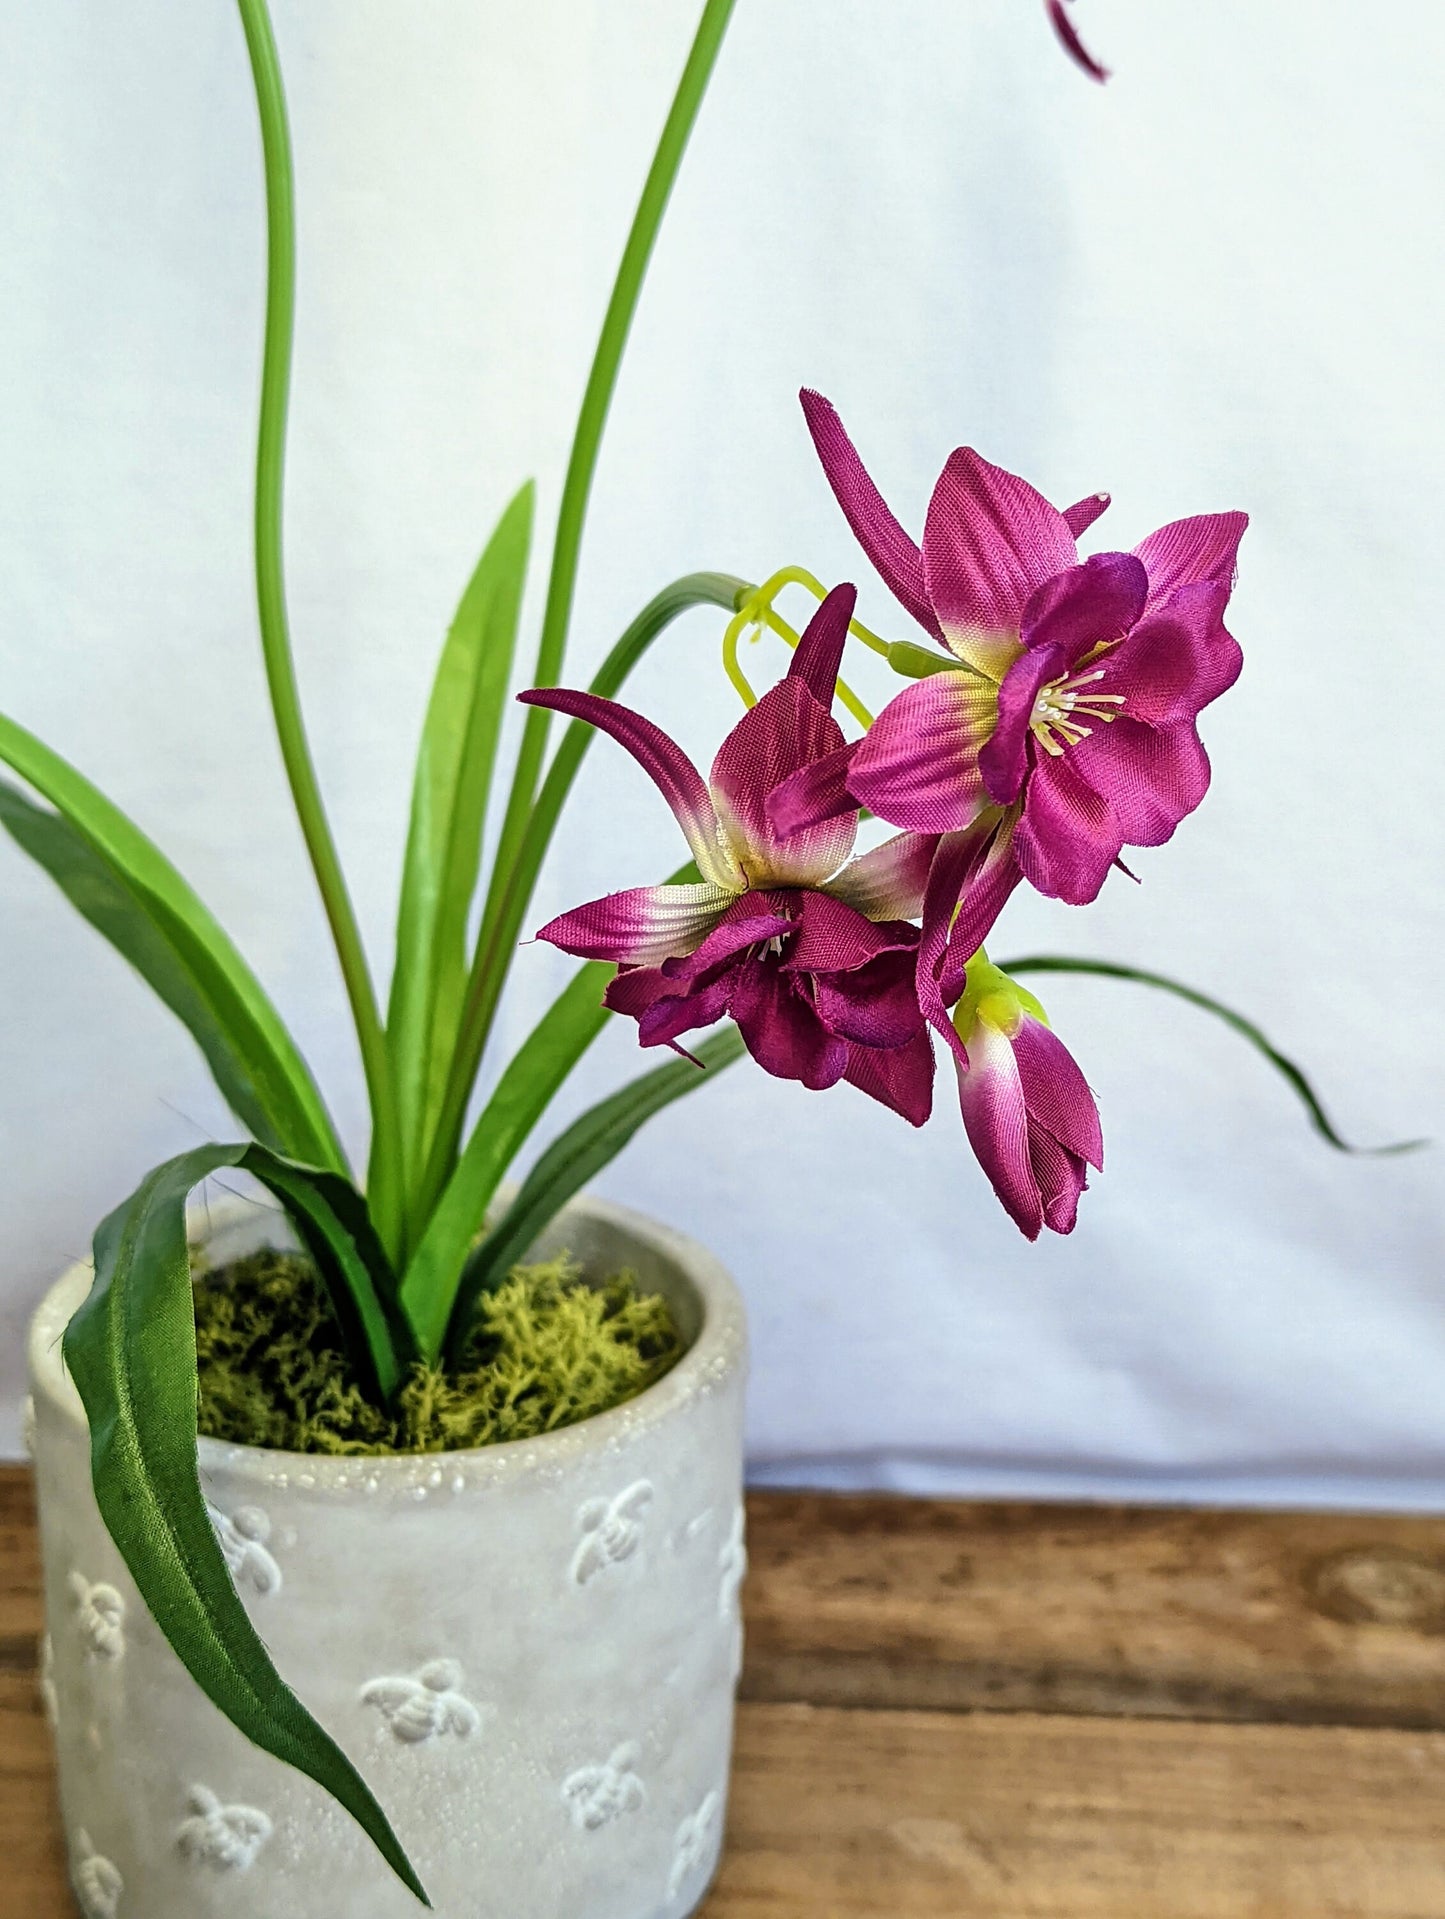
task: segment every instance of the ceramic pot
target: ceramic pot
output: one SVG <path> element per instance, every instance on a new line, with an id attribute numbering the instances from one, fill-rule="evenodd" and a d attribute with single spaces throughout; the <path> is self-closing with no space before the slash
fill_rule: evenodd
<path id="1" fill-rule="evenodd" d="M 722 1839 L 741 1630 L 737 1597 L 745 1565 L 740 1452 L 746 1340 L 740 1299 L 727 1274 L 703 1249 L 637 1214 L 585 1197 L 571 1205 L 535 1250 L 543 1258 L 565 1247 L 595 1273 L 632 1267 L 645 1287 L 667 1294 L 690 1348 L 673 1371 L 624 1407 L 539 1439 L 444 1455 L 327 1458 L 200 1440 L 201 1481 L 235 1582 L 282 1675 L 355 1761 L 384 1806 L 443 1919 L 680 1919 L 699 1903 L 714 1872 Z M 408 1919 L 422 1911 L 325 1792 L 249 1743 L 200 1693 L 151 1622 L 101 1521 L 91 1490 L 84 1411 L 60 1360 L 60 1334 L 91 1282 L 81 1266 L 58 1280 L 35 1315 L 29 1347 L 47 1628 L 41 1682 L 55 1729 L 61 1802 L 75 1892 L 86 1919 Z M 214 1264 L 287 1239 L 279 1215 L 235 1205 L 212 1211 L 205 1249 Z"/>

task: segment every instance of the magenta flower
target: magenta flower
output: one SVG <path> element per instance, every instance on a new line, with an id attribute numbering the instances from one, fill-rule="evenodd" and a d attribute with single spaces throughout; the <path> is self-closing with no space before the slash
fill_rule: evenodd
<path id="1" fill-rule="evenodd" d="M 752 1057 L 768 1072 L 822 1090 L 843 1078 L 920 1126 L 931 1108 L 934 1055 L 914 987 L 919 930 L 907 921 L 919 912 L 936 836 L 904 833 L 850 862 L 858 820 L 856 805 L 800 830 L 779 834 L 766 817 L 766 797 L 783 779 L 839 750 L 844 738 L 829 709 L 856 592 L 842 586 L 827 597 L 802 637 L 787 674 L 745 715 L 720 748 L 707 783 L 675 742 L 635 711 L 595 695 L 558 689 L 527 692 L 521 699 L 590 722 L 625 746 L 659 787 L 682 827 L 701 877 L 697 883 L 633 888 L 578 907 L 542 927 L 539 937 L 574 955 L 619 963 L 605 1003 L 637 1021 L 641 1044 L 678 1046 L 680 1036 L 732 1016 Z"/>
<path id="2" fill-rule="evenodd" d="M 1099 63 L 1083 44 L 1068 14 L 1065 0 L 1045 0 L 1046 9 L 1058 39 L 1077 65 L 1092 78 L 1101 83 L 1108 80 L 1110 71 Z"/>
<path id="3" fill-rule="evenodd" d="M 1037 1000 L 978 952 L 968 963 L 966 988 L 953 1017 L 967 1059 L 957 1064 L 963 1122 L 975 1154 L 1009 1215 L 1031 1241 L 1046 1227 L 1058 1233 L 1072 1232 L 1089 1165 L 1102 1170 L 1102 1137 L 1095 1101 L 1076 1062 L 1051 1030 Z"/>
<path id="4" fill-rule="evenodd" d="M 946 668 L 916 682 L 890 702 L 863 740 L 793 778 L 775 794 L 770 814 L 781 831 L 813 824 L 833 806 L 859 803 L 906 831 L 947 834 L 976 825 L 995 809 L 1009 855 L 1038 891 L 1078 904 L 1094 900 L 1123 847 L 1161 845 L 1205 796 L 1211 769 L 1196 728 L 1197 713 L 1234 683 L 1241 651 L 1222 623 L 1246 518 L 1241 512 L 1199 516 L 1165 525 L 1130 553 L 1104 552 L 1080 563 L 1076 539 L 1108 505 L 1108 495 L 1093 495 L 1061 513 L 1026 482 L 963 448 L 952 454 L 934 490 L 920 546 L 905 533 L 876 490 L 831 404 L 807 391 L 802 404 L 826 474 L 855 533 L 898 600 L 951 657 Z"/>

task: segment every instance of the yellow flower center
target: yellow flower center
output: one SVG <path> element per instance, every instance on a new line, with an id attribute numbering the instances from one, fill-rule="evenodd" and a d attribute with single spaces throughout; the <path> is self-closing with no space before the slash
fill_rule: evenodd
<path id="1" fill-rule="evenodd" d="M 1089 687 L 1105 678 L 1103 670 L 1099 669 L 1051 681 L 1038 693 L 1030 720 L 1031 731 L 1045 751 L 1055 757 L 1062 756 L 1066 748 L 1091 734 L 1094 726 L 1084 722 L 1107 723 L 1118 717 L 1118 711 L 1124 704 L 1124 696 L 1087 691 Z"/>

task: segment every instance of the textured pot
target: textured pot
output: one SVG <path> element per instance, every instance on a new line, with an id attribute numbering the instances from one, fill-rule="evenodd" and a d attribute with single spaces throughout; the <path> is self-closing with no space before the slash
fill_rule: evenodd
<path id="1" fill-rule="evenodd" d="M 537 1249 L 542 1257 L 565 1246 L 594 1271 L 629 1266 L 670 1300 L 691 1348 L 670 1374 L 626 1406 L 543 1438 L 448 1455 L 333 1459 L 200 1441 L 201 1480 L 238 1587 L 282 1674 L 354 1759 L 387 1810 L 443 1919 L 680 1919 L 700 1902 L 720 1853 L 741 1633 L 737 1598 L 744 1568 L 740 1430 L 746 1349 L 741 1302 L 726 1272 L 700 1248 L 639 1215 L 587 1198 L 573 1204 Z M 91 1492 L 84 1412 L 60 1361 L 60 1335 L 91 1279 L 83 1266 L 60 1279 L 36 1313 L 29 1350 L 47 1624 L 42 1683 L 56 1732 L 61 1801 L 76 1895 L 87 1919 L 408 1919 L 419 1910 L 358 1829 L 317 1786 L 248 1743 L 199 1692 L 152 1624 L 102 1524 Z M 277 1216 L 235 1206 L 213 1211 L 207 1250 L 220 1261 L 285 1239 Z"/>

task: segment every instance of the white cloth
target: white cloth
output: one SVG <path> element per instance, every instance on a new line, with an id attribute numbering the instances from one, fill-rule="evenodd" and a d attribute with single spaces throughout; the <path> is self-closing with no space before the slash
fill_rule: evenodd
<path id="1" fill-rule="evenodd" d="M 1242 684 L 1204 718 L 1217 783 L 1203 809 L 1087 912 L 1018 897 L 992 946 L 997 957 L 1048 947 L 1168 969 L 1244 1008 L 1313 1073 L 1341 1127 L 1362 1142 L 1444 1131 L 1437 990 L 1444 806 L 1436 523 L 1445 486 L 1438 7 L 1078 2 L 1078 26 L 1117 76 L 1099 90 L 1062 57 L 1035 0 L 743 0 L 657 255 L 598 476 L 569 677 L 578 682 L 657 585 L 700 565 L 758 576 L 792 560 L 863 585 L 863 616 L 895 637 L 916 637 L 859 555 L 815 466 L 793 395 L 805 380 L 834 398 L 889 499 L 915 529 L 949 448 L 966 440 L 1063 501 L 1106 486 L 1116 503 L 1086 545 L 1129 545 L 1161 520 L 1213 508 L 1251 511 L 1232 623 L 1248 656 Z M 740 1276 L 754 1316 L 751 1454 L 760 1478 L 934 1489 L 1445 1505 L 1441 1147 L 1401 1160 L 1340 1159 L 1311 1136 L 1286 1089 L 1236 1038 L 1186 1007 L 1123 985 L 1035 982 L 1102 1100 L 1109 1161 L 1070 1240 L 1025 1245 L 968 1159 L 947 1076 L 921 1136 L 846 1088 L 820 1098 L 746 1068 L 666 1115 L 598 1184 L 709 1241 Z M 2 706 L 69 755 L 167 847 L 249 953 L 317 1066 L 353 1145 L 364 1143 L 362 1094 L 335 973 L 268 730 L 249 579 L 249 484 L 264 258 L 258 146 L 239 26 L 225 2 L 11 6 L 0 90 Z M 596 321 L 696 8 L 680 1 L 277 0 L 299 161 L 301 286 L 288 526 L 297 653 L 320 767 L 374 957 L 385 968 L 415 738 L 439 637 L 491 521 L 530 471 L 549 519 Z M 21 1324 L 45 1282 L 155 1160 L 231 1126 L 187 1037 L 16 851 L 0 843 L 0 1164 L 6 1435 L 16 1442 Z M 666 808 L 617 748 L 597 743 L 533 916 L 666 872 L 680 855 Z M 738 709 L 718 665 L 719 617 L 696 613 L 665 638 L 627 692 L 705 761 Z M 644 1063 L 617 1027 L 558 1105 L 558 1122 Z M 525 947 L 501 1037 L 519 1040 L 566 963 Z"/>

